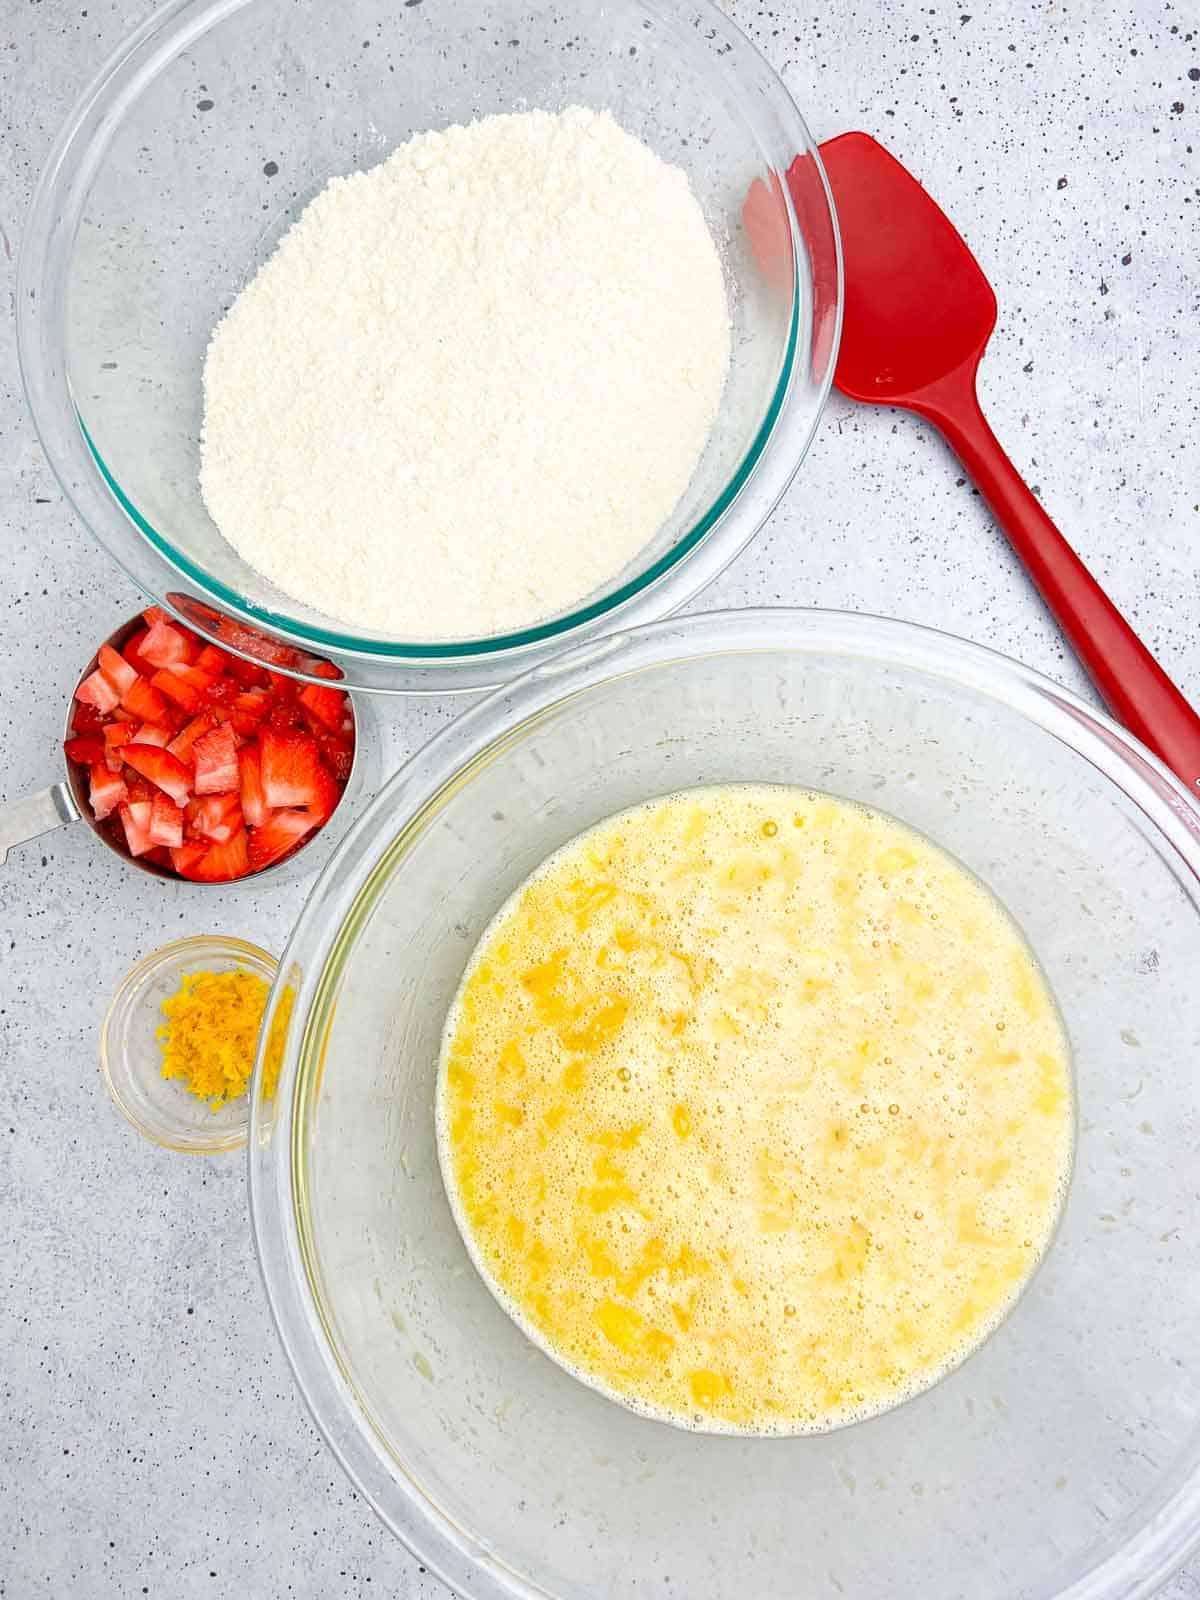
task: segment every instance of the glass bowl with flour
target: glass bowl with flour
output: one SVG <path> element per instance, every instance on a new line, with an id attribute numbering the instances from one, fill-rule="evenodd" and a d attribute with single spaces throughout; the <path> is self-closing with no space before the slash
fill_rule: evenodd
<path id="1" fill-rule="evenodd" d="M 835 227 L 813 142 L 779 78 L 717 7 L 627 1 L 587 11 L 522 0 L 478 10 L 462 0 L 410 5 L 184 1 L 133 35 L 73 112 L 38 192 L 21 267 L 20 357 L 36 422 L 51 459 L 81 516 L 133 579 L 203 632 L 215 608 L 337 662 L 349 686 L 401 691 L 467 688 L 502 681 L 572 642 L 661 615 L 696 594 L 755 533 L 798 468 L 828 393 L 836 347 L 841 288 Z"/>

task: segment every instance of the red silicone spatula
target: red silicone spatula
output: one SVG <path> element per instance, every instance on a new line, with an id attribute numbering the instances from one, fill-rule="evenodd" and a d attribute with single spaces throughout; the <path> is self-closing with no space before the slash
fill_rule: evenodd
<path id="1" fill-rule="evenodd" d="M 874 138 L 853 131 L 819 146 L 834 197 L 844 253 L 844 325 L 835 378 L 838 389 L 855 400 L 917 411 L 940 430 L 983 495 L 1071 645 L 1114 715 L 1165 762 L 1195 795 L 1200 791 L 1200 719 L 1089 573 L 1015 469 L 984 418 L 976 394 L 976 370 L 996 321 L 997 299 L 976 261 L 946 216 L 916 180 Z M 788 175 L 799 216 L 811 187 L 810 174 L 801 160 Z"/>

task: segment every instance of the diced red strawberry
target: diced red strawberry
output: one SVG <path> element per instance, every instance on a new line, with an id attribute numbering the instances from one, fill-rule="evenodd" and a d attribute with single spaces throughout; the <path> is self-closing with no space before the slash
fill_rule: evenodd
<path id="1" fill-rule="evenodd" d="M 151 841 L 156 845 L 172 848 L 181 846 L 183 842 L 183 810 L 166 795 L 160 792 L 154 796 L 148 830 Z"/>
<path id="2" fill-rule="evenodd" d="M 124 694 L 138 676 L 138 672 L 127 660 L 105 643 L 100 649 L 98 656 L 99 668 L 120 696 Z"/>
<path id="3" fill-rule="evenodd" d="M 185 809 L 185 830 L 189 837 L 200 837 L 220 843 L 227 842 L 243 825 L 239 796 L 235 794 L 221 794 L 192 798 Z"/>
<path id="4" fill-rule="evenodd" d="M 209 693 L 229 680 L 215 680 L 211 675 L 185 663 L 180 663 L 155 672 L 151 681 L 158 690 L 190 714 L 198 711 Z"/>
<path id="5" fill-rule="evenodd" d="M 248 744 L 238 751 L 241 808 L 246 822 L 256 828 L 265 822 L 269 814 L 262 788 L 260 759 L 258 749 Z"/>
<path id="6" fill-rule="evenodd" d="M 335 733 L 340 731 L 346 709 L 346 697 L 343 691 L 309 683 L 299 694 L 299 702 L 319 726 L 313 731 L 320 731 L 321 727 Z"/>
<path id="7" fill-rule="evenodd" d="M 186 724 L 183 728 L 169 743 L 167 747 L 173 754 L 184 760 L 190 759 L 192 750 L 196 741 L 215 726 L 215 720 L 210 712 L 205 711 Z"/>
<path id="8" fill-rule="evenodd" d="M 194 866 L 206 856 L 209 846 L 207 842 L 202 840 L 188 840 L 181 847 L 170 849 L 170 861 L 176 872 L 184 877 L 191 877 Z"/>
<path id="9" fill-rule="evenodd" d="M 201 650 L 195 664 L 197 668 L 215 677 L 222 676 L 228 672 L 231 659 L 227 653 L 215 645 L 206 643 Z"/>
<path id="10" fill-rule="evenodd" d="M 90 772 L 89 799 L 93 815 L 98 820 L 103 820 L 121 803 L 128 800 L 127 787 L 120 775 L 111 773 L 107 766 L 102 763 L 92 765 Z"/>
<path id="11" fill-rule="evenodd" d="M 250 870 L 247 835 L 244 828 L 237 831 L 228 842 L 209 845 L 203 857 L 199 858 L 190 868 L 188 876 L 197 881 L 227 881 L 242 877 Z"/>
<path id="12" fill-rule="evenodd" d="M 149 677 L 155 668 L 140 654 L 140 648 L 149 633 L 149 628 L 141 628 L 128 639 L 121 652 L 124 659 L 140 675 Z"/>
<path id="13" fill-rule="evenodd" d="M 220 677 L 208 685 L 204 691 L 203 696 L 204 700 L 211 705 L 227 704 L 238 694 L 238 687 L 235 681 L 228 677 Z"/>
<path id="14" fill-rule="evenodd" d="M 175 662 L 191 663 L 199 652 L 192 637 L 176 625 L 163 618 L 156 618 L 150 626 L 146 637 L 139 647 L 140 655 L 158 669 L 162 669 Z"/>
<path id="15" fill-rule="evenodd" d="M 321 761 L 319 747 L 311 734 L 266 728 L 261 733 L 260 756 L 263 793 L 269 808 L 303 806 L 322 816 L 328 816 L 336 802 L 336 785 Z"/>
<path id="16" fill-rule="evenodd" d="M 128 711 L 123 707 L 119 707 L 110 714 L 111 721 L 130 724 L 132 726 L 137 724 L 139 720 L 135 715 Z"/>
<path id="17" fill-rule="evenodd" d="M 106 757 L 106 749 L 103 736 L 96 734 L 68 738 L 64 743 L 64 752 L 69 760 L 81 765 L 104 764 Z"/>
<path id="18" fill-rule="evenodd" d="M 171 619 L 167 613 L 160 607 L 155 604 L 143 611 L 142 616 L 147 627 L 147 631 L 159 622 L 170 625 Z"/>
<path id="19" fill-rule="evenodd" d="M 271 696 L 266 691 L 260 690 L 245 690 L 235 695 L 229 703 L 231 709 L 255 721 L 260 720 L 267 713 L 271 706 Z"/>
<path id="20" fill-rule="evenodd" d="M 132 801 L 118 804 L 118 812 L 124 829 L 126 844 L 131 854 L 136 857 L 144 854 L 154 847 L 149 835 L 149 829 L 152 806 L 152 801 Z"/>
<path id="21" fill-rule="evenodd" d="M 273 704 L 265 719 L 271 727 L 281 731 L 285 731 L 298 728 L 301 723 L 301 718 L 298 708 L 293 704 L 286 702 Z"/>
<path id="22" fill-rule="evenodd" d="M 79 686 L 76 692 L 76 699 L 86 704 L 93 705 L 102 714 L 110 712 L 115 709 L 120 702 L 121 697 L 111 682 L 100 670 L 96 668 Z"/>
<path id="23" fill-rule="evenodd" d="M 162 720 L 166 707 L 166 703 L 161 695 L 147 680 L 139 677 L 121 697 L 121 704 L 126 710 L 141 721 L 153 723 Z"/>
<path id="24" fill-rule="evenodd" d="M 189 717 L 195 714 L 203 703 L 200 694 L 186 683 L 166 669 L 159 669 L 154 672 L 150 681 L 158 692 L 176 705 Z"/>
<path id="25" fill-rule="evenodd" d="M 122 775 L 128 789 L 130 801 L 151 803 L 157 790 L 154 785 L 148 782 L 130 768 L 124 768 Z"/>
<path id="26" fill-rule="evenodd" d="M 136 730 L 128 736 L 127 742 L 157 746 L 161 748 L 168 746 L 173 736 L 173 731 L 170 726 L 164 723 L 144 723 L 137 726 Z"/>
<path id="27" fill-rule="evenodd" d="M 179 759 L 164 748 L 132 742 L 123 747 L 125 763 L 166 793 L 179 805 L 185 805 L 190 795 L 192 785 L 190 771 Z"/>
<path id="28" fill-rule="evenodd" d="M 295 699 L 300 687 L 298 680 L 274 670 L 268 670 L 268 676 L 270 687 L 277 701 L 285 703 Z"/>
<path id="29" fill-rule="evenodd" d="M 95 705 L 75 700 L 71 727 L 77 734 L 85 735 L 94 732 L 104 725 L 104 717 Z"/>
<path id="30" fill-rule="evenodd" d="M 105 749 L 105 762 L 109 770 L 119 774 L 123 765 L 122 746 L 132 739 L 133 725 L 129 723 L 115 722 L 106 725 L 103 730 Z"/>
<path id="31" fill-rule="evenodd" d="M 200 795 L 237 791 L 239 785 L 237 745 L 233 729 L 226 724 L 221 724 L 197 740 L 192 749 L 195 771 L 194 793 Z"/>
<path id="32" fill-rule="evenodd" d="M 227 674 L 239 684 L 246 688 L 266 686 L 269 681 L 268 673 L 264 667 L 240 657 L 230 655 L 226 669 Z"/>
<path id="33" fill-rule="evenodd" d="M 263 825 L 251 828 L 249 839 L 249 862 L 252 870 L 259 871 L 286 855 L 319 825 L 317 817 L 305 811 L 283 809 L 270 813 Z"/>
<path id="34" fill-rule="evenodd" d="M 155 846 L 142 857 L 143 863 L 152 863 L 169 871 L 173 867 L 170 850 L 161 846 Z"/>

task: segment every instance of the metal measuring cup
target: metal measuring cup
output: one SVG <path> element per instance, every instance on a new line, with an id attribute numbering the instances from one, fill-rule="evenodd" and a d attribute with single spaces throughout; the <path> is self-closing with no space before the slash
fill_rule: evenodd
<path id="1" fill-rule="evenodd" d="M 132 856 L 91 813 L 85 774 L 62 753 L 65 777 L 44 789 L 0 805 L 0 868 L 5 864 L 9 850 L 67 824 L 82 821 L 105 846 L 126 864 L 148 875 L 201 888 L 235 888 L 248 882 L 284 878 L 309 846 L 324 835 L 339 813 L 345 814 L 348 799 L 361 785 L 363 766 L 361 709 L 346 693 L 355 725 L 354 755 L 351 771 L 333 814 L 321 827 L 315 830 L 287 857 L 243 878 L 210 882 L 188 879 L 156 863 Z M 71 737 L 77 690 L 98 665 L 99 647 L 79 677 L 69 703 L 63 730 L 63 743 Z M 145 624 L 140 614 L 118 628 L 105 642 L 119 653 L 131 637 Z"/>

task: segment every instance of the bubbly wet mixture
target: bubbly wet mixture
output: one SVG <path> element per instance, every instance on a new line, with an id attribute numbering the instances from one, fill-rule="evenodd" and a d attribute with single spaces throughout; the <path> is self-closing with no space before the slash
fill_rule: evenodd
<path id="1" fill-rule="evenodd" d="M 745 785 L 679 792 L 609 819 L 555 853 L 512 897 L 481 940 L 446 1025 L 437 1110 L 443 1170 L 460 1227 L 483 1275 L 521 1327 L 580 1377 L 631 1405 L 690 1427 L 774 1433 L 823 1429 L 887 1408 L 935 1380 L 983 1338 L 1008 1309 L 1048 1244 L 1068 1178 L 1074 1127 L 1068 1046 L 1053 998 L 1016 925 L 981 883 L 930 842 L 887 816 L 797 788 Z"/>

